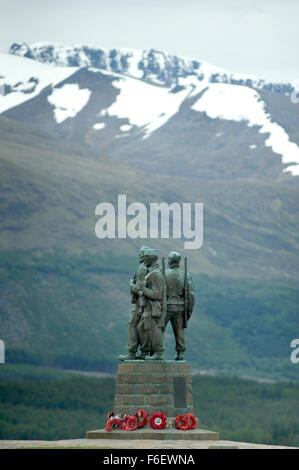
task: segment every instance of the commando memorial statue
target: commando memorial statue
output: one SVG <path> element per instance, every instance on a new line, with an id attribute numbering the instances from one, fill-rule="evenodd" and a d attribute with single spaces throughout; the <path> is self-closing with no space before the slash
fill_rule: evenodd
<path id="1" fill-rule="evenodd" d="M 160 271 L 158 251 L 142 245 L 138 254 L 138 265 L 135 275 L 130 279 L 129 286 L 131 301 L 134 306 L 130 316 L 128 328 L 127 353 L 119 356 L 120 362 L 115 379 L 115 387 L 113 411 L 108 412 L 105 429 L 87 431 L 86 437 L 92 439 L 107 439 L 107 432 L 112 439 L 160 439 L 220 440 L 217 432 L 200 429 L 199 421 L 194 414 L 192 383 L 192 376 L 189 364 L 184 360 L 185 344 L 184 331 L 191 317 L 194 304 L 194 294 L 191 277 L 187 271 L 187 261 L 186 257 L 183 270 L 180 266 L 181 258 L 180 253 L 173 251 L 168 254 L 168 269 L 165 269 L 165 258 L 162 257 L 162 263 Z M 175 339 L 176 360 L 164 360 L 164 346 L 163 335 L 169 322 L 171 323 Z"/>
<path id="2" fill-rule="evenodd" d="M 162 257 L 162 274 L 159 267 L 157 250 L 142 246 L 139 251 L 139 265 L 136 273 L 130 281 L 131 302 L 135 305 L 129 320 L 127 354 L 118 356 L 120 361 L 132 360 L 163 360 L 164 345 L 163 340 L 163 334 L 169 321 L 171 323 L 175 338 L 177 354 L 175 360 L 180 361 L 184 360 L 185 342 L 184 330 L 192 314 L 194 303 L 194 294 L 191 277 L 187 271 L 187 262 L 185 258 L 185 271 L 180 268 L 181 255 L 173 251 L 168 256 L 168 269 L 165 274 L 165 261 Z M 141 355 L 136 355 L 139 346 Z"/>

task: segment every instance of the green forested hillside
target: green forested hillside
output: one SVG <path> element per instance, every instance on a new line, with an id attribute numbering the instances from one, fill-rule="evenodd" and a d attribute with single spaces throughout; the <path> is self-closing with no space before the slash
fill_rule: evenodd
<path id="1" fill-rule="evenodd" d="M 0 370 L 0 439 L 26 439 L 53 440 L 84 437 L 85 431 L 102 428 L 105 424 L 107 415 L 113 406 L 114 380 L 76 377 L 60 377 L 58 381 L 52 370 L 41 375 L 40 371 L 28 370 L 23 373 L 23 380 L 15 381 L 15 371 L 2 375 L 3 365 Z M 263 384 L 235 378 L 194 376 L 193 381 L 193 389 L 195 413 L 199 418 L 201 427 L 219 431 L 221 439 L 270 444 L 299 446 L 299 426 L 298 415 L 295 411 L 298 406 L 299 385 L 290 383 Z"/>
<path id="2" fill-rule="evenodd" d="M 129 306 L 126 296 L 129 271 L 134 269 L 133 260 L 115 256 L 111 265 L 101 258 L 84 254 L 73 256 L 62 253 L 37 256 L 34 252 L 3 252 L 0 263 L 5 284 L 16 286 L 6 297 L 14 323 L 10 326 L 11 336 L 6 356 L 8 362 L 22 362 L 77 369 L 112 371 L 116 369 L 118 353 L 125 349 Z M 197 304 L 186 332 L 187 346 L 186 358 L 195 369 L 214 369 L 220 373 L 247 374 L 278 379 L 283 378 L 298 380 L 297 366 L 290 362 L 290 338 L 294 334 L 297 317 L 298 292 L 294 287 L 276 283 L 239 282 L 199 275 L 193 277 Z M 171 358 L 175 355 L 172 330 L 169 325 L 166 331 L 166 357 Z M 112 302 L 105 296 L 108 285 L 114 292 L 116 301 Z M 103 319 L 102 312 L 106 313 L 105 335 L 103 333 Z"/>
<path id="3" fill-rule="evenodd" d="M 1 175 L 0 198 L 1 223 L 0 244 L 0 274 L 1 290 L 0 313 L 0 338 L 5 341 L 8 362 L 22 362 L 71 368 L 115 370 L 117 354 L 125 350 L 127 325 L 131 307 L 129 301 L 128 282 L 135 269 L 138 248 L 144 243 L 157 248 L 162 256 L 174 249 L 187 256 L 196 292 L 196 305 L 187 335 L 187 359 L 195 369 L 214 369 L 222 373 L 298 380 L 298 369 L 290 361 L 290 341 L 297 336 L 298 314 L 298 290 L 297 286 L 298 264 L 298 190 L 293 180 L 267 181 L 243 179 L 228 181 L 160 176 L 146 173 L 124 164 L 114 165 L 108 156 L 96 157 L 81 148 L 60 142 L 16 122 L 0 117 L 0 167 Z M 118 194 L 126 194 L 128 202 L 139 201 L 147 205 L 152 201 L 176 202 L 204 202 L 204 245 L 197 251 L 183 250 L 183 240 L 134 240 L 130 239 L 98 240 L 94 233 L 96 204 L 104 201 L 116 203 Z M 169 327 L 166 333 L 166 357 L 171 358 L 174 353 L 172 332 Z"/>
<path id="4" fill-rule="evenodd" d="M 84 437 L 86 430 L 104 426 L 107 416 L 113 405 L 113 399 L 114 383 L 112 379 L 91 379 L 74 378 L 69 380 L 28 382 L 0 382 L 0 439 L 36 439 L 40 440 L 47 439 L 51 440 L 65 438 Z"/>

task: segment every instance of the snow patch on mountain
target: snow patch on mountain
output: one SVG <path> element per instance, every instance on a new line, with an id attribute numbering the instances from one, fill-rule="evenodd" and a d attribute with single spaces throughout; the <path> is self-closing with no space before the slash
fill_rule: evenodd
<path id="1" fill-rule="evenodd" d="M 142 79 L 144 71 L 139 67 L 140 62 L 141 64 L 143 54 L 141 50 L 134 51 L 134 53 L 131 49 L 130 51 L 126 50 L 124 51 L 127 52 L 128 62 L 128 68 L 129 72 L 132 77 L 138 78 Z"/>
<path id="2" fill-rule="evenodd" d="M 57 123 L 60 123 L 67 119 L 67 118 L 74 117 L 85 107 L 90 98 L 91 92 L 89 89 L 80 89 L 78 84 L 65 84 L 61 87 L 57 88 L 53 88 L 52 93 L 47 98 L 50 104 L 54 106 L 54 115 Z"/>
<path id="3" fill-rule="evenodd" d="M 27 58 L 6 54 L 0 54 L 0 75 L 2 88 L 4 92 L 0 94 L 0 113 L 16 106 L 36 96 L 45 88 L 50 85 L 54 86 L 74 73 L 79 68 L 61 67 L 55 67 L 31 60 Z"/>
<path id="4" fill-rule="evenodd" d="M 101 111 L 100 116 L 114 116 L 120 119 L 128 119 L 130 125 L 134 125 L 140 128 L 144 131 L 143 139 L 147 138 L 156 130 L 162 126 L 175 114 L 179 111 L 180 106 L 184 100 L 190 93 L 191 90 L 187 88 L 173 94 L 169 88 L 147 84 L 142 81 L 125 77 L 119 77 L 112 82 L 113 86 L 119 90 L 119 92 L 114 103 L 108 108 Z"/>
<path id="5" fill-rule="evenodd" d="M 261 99 L 260 95 L 254 90 L 248 87 L 226 84 L 209 84 L 209 88 L 204 93 L 201 97 L 192 107 L 193 110 L 206 113 L 212 119 L 218 118 L 235 121 L 246 121 L 249 127 L 256 126 L 260 127 L 259 132 L 269 134 L 269 137 L 265 140 L 265 145 L 272 148 L 273 152 L 282 155 L 282 163 L 286 164 L 297 163 L 288 167 L 283 171 L 290 171 L 295 175 L 299 175 L 299 147 L 294 143 L 289 141 L 289 137 L 283 128 L 272 120 L 271 115 L 265 111 L 265 104 Z"/>
<path id="6" fill-rule="evenodd" d="M 99 122 L 101 123 L 96 123 L 93 125 L 93 129 L 97 130 L 101 130 L 105 128 L 106 126 L 107 125 L 103 122 Z"/>
<path id="7" fill-rule="evenodd" d="M 125 124 L 120 126 L 120 130 L 123 132 L 128 132 L 132 129 L 132 125 L 129 125 Z"/>

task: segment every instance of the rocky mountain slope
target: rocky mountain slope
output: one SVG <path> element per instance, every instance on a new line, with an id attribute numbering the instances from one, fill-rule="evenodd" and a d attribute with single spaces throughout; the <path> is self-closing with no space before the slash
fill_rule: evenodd
<path id="1" fill-rule="evenodd" d="M 6 91 L 0 102 L 0 109 L 4 116 L 26 122 L 59 138 L 87 146 L 96 154 L 106 153 L 115 160 L 125 162 L 150 172 L 213 179 L 234 179 L 240 177 L 258 177 L 271 180 L 299 174 L 299 108 L 290 99 L 292 88 L 291 84 L 278 84 L 238 74 L 232 74 L 204 63 L 188 59 L 183 59 L 157 51 L 111 50 L 94 49 L 83 46 L 71 46 L 39 43 L 31 46 L 24 44 L 12 44 L 10 51 L 14 56 L 2 57 L 2 74 Z M 24 78 L 19 70 L 27 70 Z M 42 62 L 45 69 L 40 72 Z M 46 74 L 48 81 L 43 80 Z"/>
<path id="2" fill-rule="evenodd" d="M 15 43 L 11 45 L 9 53 L 33 59 L 39 62 L 60 66 L 83 67 L 90 67 L 126 75 L 144 80 L 150 83 L 169 87 L 182 85 L 182 78 L 193 78 L 199 82 L 204 80 L 213 83 L 229 83 L 263 89 L 267 89 L 276 93 L 290 94 L 293 88 L 291 84 L 287 84 L 267 81 L 260 78 L 243 74 L 231 73 L 219 67 L 193 59 L 175 56 L 165 52 L 152 49 L 146 50 L 126 49 L 122 48 L 110 50 L 81 45 L 70 45 L 43 42 L 30 45 L 23 43 Z"/>

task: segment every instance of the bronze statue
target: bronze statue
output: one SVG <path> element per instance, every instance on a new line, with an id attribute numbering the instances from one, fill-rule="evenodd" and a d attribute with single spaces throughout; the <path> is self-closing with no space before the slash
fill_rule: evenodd
<path id="1" fill-rule="evenodd" d="M 192 286 L 192 281 L 191 277 L 187 272 L 187 264 L 185 258 L 185 273 L 180 268 L 180 263 L 181 257 L 179 253 L 172 251 L 168 256 L 168 266 L 169 268 L 166 273 L 167 311 L 163 332 L 170 320 L 175 338 L 176 346 L 175 346 L 177 354 L 174 360 L 184 360 L 185 342 L 184 327 L 185 329 L 192 313 L 194 304 L 194 292 Z"/>
<path id="2" fill-rule="evenodd" d="M 140 295 L 142 303 L 143 303 L 141 319 L 137 327 L 141 344 L 141 349 L 144 349 L 150 340 L 151 347 L 153 354 L 145 357 L 146 360 L 163 360 L 164 345 L 163 340 L 163 333 L 162 329 L 165 321 L 162 302 L 163 294 L 163 279 L 159 267 L 157 250 L 153 249 L 149 249 L 145 251 L 144 262 L 148 269 L 148 272 L 145 277 L 144 281 L 141 285 Z"/>
<path id="3" fill-rule="evenodd" d="M 140 296 L 141 286 L 148 271 L 148 270 L 144 262 L 145 252 L 149 247 L 142 246 L 139 251 L 138 257 L 139 261 L 139 265 L 137 271 L 132 279 L 130 279 L 130 286 L 131 300 L 132 304 L 135 304 L 135 307 L 132 311 L 129 322 L 128 333 L 128 346 L 127 344 L 128 355 L 119 355 L 119 360 L 126 360 L 145 359 L 145 356 L 149 354 L 151 350 L 150 345 L 150 341 L 146 342 L 141 346 L 137 326 L 141 318 L 142 312 L 143 292 Z M 138 346 L 140 346 L 141 354 L 136 357 Z"/>
<path id="4" fill-rule="evenodd" d="M 162 274 L 159 267 L 157 250 L 142 246 L 139 251 L 139 264 L 136 274 L 130 281 L 131 302 L 135 305 L 129 320 L 127 354 L 118 356 L 121 361 L 138 359 L 145 360 L 163 360 L 164 345 L 163 334 L 169 321 L 171 322 L 175 338 L 177 354 L 175 360 L 180 361 L 184 360 L 185 342 L 184 330 L 192 314 L 194 303 L 194 294 L 191 277 L 187 271 L 187 261 L 185 257 L 185 271 L 181 270 L 180 265 L 181 255 L 174 251 L 168 254 L 168 269 L 165 274 L 165 259 L 162 257 Z M 136 356 L 138 348 L 140 346 L 140 355 Z"/>

